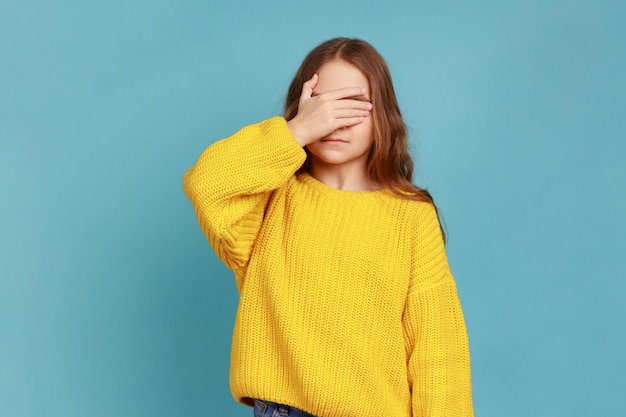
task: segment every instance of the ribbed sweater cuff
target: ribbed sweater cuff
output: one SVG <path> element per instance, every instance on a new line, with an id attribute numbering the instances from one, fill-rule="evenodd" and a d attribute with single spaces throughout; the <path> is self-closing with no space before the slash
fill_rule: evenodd
<path id="1" fill-rule="evenodd" d="M 246 149 L 241 149 L 248 156 L 247 167 L 252 172 L 261 172 L 265 171 L 266 179 L 277 186 L 287 181 L 304 162 L 306 158 L 306 153 L 292 135 L 284 118 L 276 116 L 256 124 L 245 127 L 242 131 L 244 137 L 253 138 L 245 143 Z"/>

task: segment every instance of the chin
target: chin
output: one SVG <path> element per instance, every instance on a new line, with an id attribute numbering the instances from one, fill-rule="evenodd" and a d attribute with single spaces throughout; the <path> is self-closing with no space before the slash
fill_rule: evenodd
<path id="1" fill-rule="evenodd" d="M 340 151 L 321 149 L 309 149 L 309 153 L 312 158 L 312 163 L 317 163 L 325 165 L 329 165 L 338 166 L 348 164 L 352 164 L 361 160 L 366 161 L 368 152 L 360 153 Z"/>
<path id="2" fill-rule="evenodd" d="M 349 165 L 358 164 L 361 159 L 365 165 L 365 158 L 359 156 L 355 157 L 351 157 L 344 155 L 314 155 L 312 162 L 314 164 L 319 164 L 329 166 L 333 166 L 337 167 L 345 165 Z"/>
<path id="3" fill-rule="evenodd" d="M 312 158 L 314 163 L 318 163 L 328 165 L 340 165 L 350 161 L 350 159 L 345 157 L 344 155 L 330 154 L 330 155 L 322 153 L 316 154 L 311 153 Z"/>

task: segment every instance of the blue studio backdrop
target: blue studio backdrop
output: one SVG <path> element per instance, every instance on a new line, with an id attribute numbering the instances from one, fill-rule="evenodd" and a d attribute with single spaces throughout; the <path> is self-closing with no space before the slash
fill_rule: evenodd
<path id="1" fill-rule="evenodd" d="M 470 335 L 475 408 L 480 417 L 626 416 L 625 378 L 626 206 L 626 2 L 619 0 L 430 1 L 344 2 L 145 0 L 76 1 L 0 0 L 0 417 L 251 416 L 251 410 L 232 401 L 228 388 L 229 349 L 238 296 L 233 278 L 208 247 L 181 187 L 182 175 L 206 146 L 246 125 L 280 113 L 287 86 L 304 55 L 321 41 L 338 36 L 360 37 L 372 43 L 388 61 L 411 136 L 413 154 L 418 162 L 417 182 L 434 193 L 449 232 L 448 255 L 456 278 Z"/>

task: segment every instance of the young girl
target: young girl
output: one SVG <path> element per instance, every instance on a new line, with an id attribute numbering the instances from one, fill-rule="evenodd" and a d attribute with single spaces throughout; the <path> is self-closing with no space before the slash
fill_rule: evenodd
<path id="1" fill-rule="evenodd" d="M 183 188 L 192 202 L 201 227 L 217 255 L 234 273 L 240 297 L 233 337 L 230 378 L 231 393 L 238 402 L 254 406 L 254 416 L 383 417 L 464 417 L 473 415 L 468 342 L 460 303 L 444 250 L 444 238 L 431 194 L 411 183 L 413 165 L 407 147 L 407 136 L 386 63 L 372 46 L 359 39 L 336 38 L 318 45 L 304 60 L 289 88 L 283 117 L 274 117 L 248 127 L 208 147 L 184 176 Z"/>

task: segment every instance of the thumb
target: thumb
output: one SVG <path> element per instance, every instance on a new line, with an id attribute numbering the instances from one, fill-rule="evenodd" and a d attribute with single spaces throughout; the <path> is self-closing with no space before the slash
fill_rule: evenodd
<path id="1" fill-rule="evenodd" d="M 313 90 L 317 84 L 319 78 L 317 74 L 315 73 L 308 81 L 303 84 L 302 93 L 301 92 L 300 102 L 301 102 L 312 97 Z"/>

